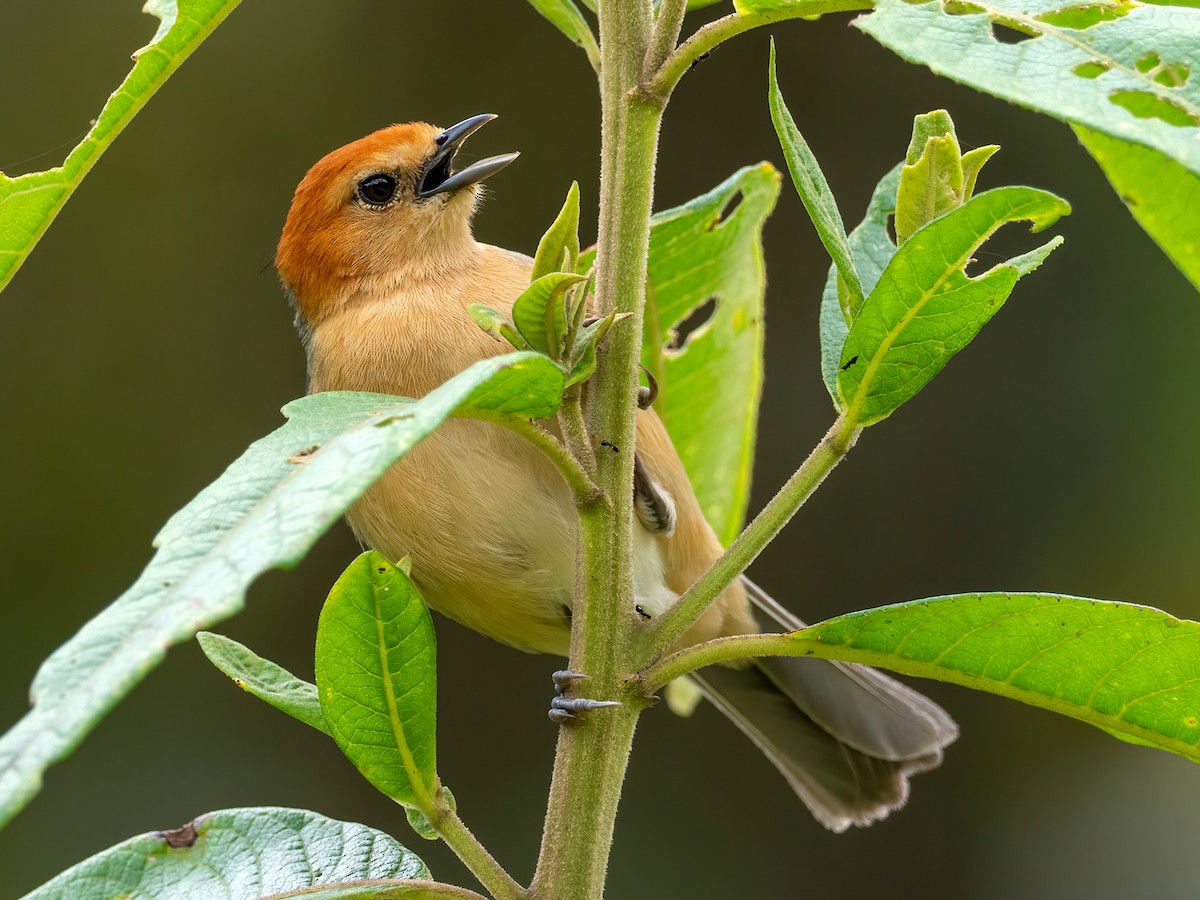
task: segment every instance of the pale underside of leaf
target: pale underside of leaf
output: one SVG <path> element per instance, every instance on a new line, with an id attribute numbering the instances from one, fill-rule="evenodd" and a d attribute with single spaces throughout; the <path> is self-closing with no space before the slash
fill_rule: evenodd
<path id="1" fill-rule="evenodd" d="M 553 414 L 561 397 L 563 374 L 550 360 L 535 354 L 517 353 L 482 360 L 417 402 L 371 394 L 341 393 L 319 394 L 288 404 L 289 423 L 251 446 L 226 472 L 169 521 L 156 540 L 158 551 L 134 586 L 46 660 L 33 682 L 33 709 L 0 739 L 0 826 L 18 812 L 39 789 L 44 768 L 68 755 L 102 716 L 161 660 L 167 648 L 240 611 L 248 584 L 267 569 L 296 564 L 313 544 L 378 477 L 451 414 L 493 419 L 508 415 L 539 419 Z"/>
<path id="2" fill-rule="evenodd" d="M 214 666 L 233 680 L 238 687 L 307 725 L 328 734 L 328 729 L 315 686 L 298 678 L 279 665 L 259 656 L 243 645 L 227 637 L 209 632 L 200 632 L 197 637 L 203 651 Z"/>
<path id="3" fill-rule="evenodd" d="M 873 193 L 864 219 L 849 235 L 847 239 L 866 295 L 872 291 L 897 249 L 888 230 L 888 218 L 895 212 L 898 187 L 903 165 L 903 160 L 881 179 Z M 831 265 L 822 297 L 819 321 L 822 377 L 836 409 L 841 413 L 843 405 L 837 386 L 843 348 L 850 329 L 838 298 L 837 267 Z"/>
<path id="4" fill-rule="evenodd" d="M 1076 718 L 1130 739 L 1200 761 L 1200 623 L 1182 620 L 1150 607 L 1050 594 L 997 592 L 948 596 L 877 608 L 832 619 L 795 633 L 803 655 L 856 662 L 987 691 Z"/>
<path id="5" fill-rule="evenodd" d="M 169 832 L 154 832 L 127 840 L 74 866 L 27 895 L 22 900 L 108 900 L 127 896 L 144 900 L 177 900 L 184 897 L 211 900 L 249 900 L 366 879 L 412 880 L 429 878 L 429 871 L 416 855 L 382 832 L 357 824 L 337 821 L 303 810 L 277 808 L 246 808 L 207 813 L 185 827 Z"/>
<path id="6" fill-rule="evenodd" d="M 1200 11 L 1175 7 L 1148 6 L 1107 0 L 1069 3 L 1058 0 L 1015 0 L 964 4 L 970 12 L 951 15 L 940 2 L 909 3 L 904 0 L 878 0 L 875 11 L 856 20 L 854 24 L 903 57 L 983 91 L 1064 120 L 1155 149 L 1200 175 Z M 1014 43 L 999 42 L 993 35 L 993 23 L 1036 36 Z M 1083 24 L 1086 14 L 1076 10 L 1093 11 L 1100 21 L 1090 27 L 1066 27 L 1061 21 Z"/>

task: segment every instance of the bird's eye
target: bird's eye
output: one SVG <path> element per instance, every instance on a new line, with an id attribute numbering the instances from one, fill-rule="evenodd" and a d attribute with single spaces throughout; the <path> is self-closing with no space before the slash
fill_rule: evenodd
<path id="1" fill-rule="evenodd" d="M 384 173 L 377 173 L 368 176 L 361 181 L 358 186 L 358 193 L 361 199 L 370 206 L 385 206 L 391 202 L 395 196 L 397 189 L 397 181 L 392 175 Z"/>

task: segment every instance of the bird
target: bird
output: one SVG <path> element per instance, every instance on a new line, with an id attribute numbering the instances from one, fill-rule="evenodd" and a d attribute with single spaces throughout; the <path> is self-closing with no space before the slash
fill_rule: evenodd
<path id="1" fill-rule="evenodd" d="M 481 183 L 517 159 L 516 152 L 488 157 L 456 169 L 456 155 L 467 139 L 494 116 L 483 113 L 444 129 L 421 121 L 387 126 L 333 151 L 312 166 L 296 187 L 274 260 L 306 354 L 309 393 L 347 389 L 419 398 L 481 359 L 509 350 L 473 322 L 467 307 L 480 303 L 507 313 L 530 281 L 531 257 L 475 240 L 471 225 L 482 196 Z M 559 473 L 541 452 L 517 434 L 490 423 L 452 418 L 412 449 L 352 506 L 346 519 L 362 543 L 394 560 L 409 557 L 413 578 L 431 608 L 495 640 L 529 652 L 567 655 L 575 579 L 577 522 L 573 496 Z M 772 658 L 739 665 L 709 667 L 689 677 L 770 759 L 820 823 L 833 831 L 872 824 L 907 802 L 909 776 L 937 766 L 959 730 L 949 715 L 933 701 L 873 669 L 812 659 Z M 706 520 L 666 428 L 652 407 L 637 411 L 638 522 L 634 530 L 634 593 L 642 616 L 659 616 L 724 550 Z M 804 627 L 798 618 L 747 579 L 735 580 L 682 638 L 679 647 L 721 636 Z"/>

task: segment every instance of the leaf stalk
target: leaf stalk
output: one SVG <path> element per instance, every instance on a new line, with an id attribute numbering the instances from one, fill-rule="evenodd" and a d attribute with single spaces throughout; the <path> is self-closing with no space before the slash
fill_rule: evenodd
<path id="1" fill-rule="evenodd" d="M 861 429 L 843 416 L 838 419 L 805 461 L 723 554 L 668 610 L 645 629 L 639 648 L 639 660 L 642 666 L 651 664 L 678 641 L 735 578 L 741 575 L 790 520 L 853 446 Z"/>

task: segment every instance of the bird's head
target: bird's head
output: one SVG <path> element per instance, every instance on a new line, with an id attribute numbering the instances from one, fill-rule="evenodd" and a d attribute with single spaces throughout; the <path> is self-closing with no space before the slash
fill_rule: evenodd
<path id="1" fill-rule="evenodd" d="M 276 255 L 276 268 L 303 321 L 310 323 L 359 294 L 385 290 L 404 279 L 434 274 L 439 266 L 452 266 L 475 246 L 469 226 L 478 199 L 479 183 L 517 158 L 516 152 L 487 158 L 455 171 L 453 164 L 456 153 L 468 137 L 495 115 L 477 115 L 444 130 L 423 122 L 388 126 L 328 154 L 312 167 L 296 189 Z"/>

